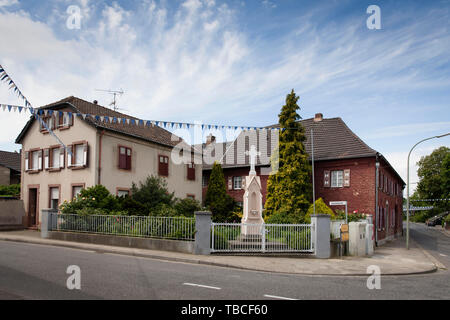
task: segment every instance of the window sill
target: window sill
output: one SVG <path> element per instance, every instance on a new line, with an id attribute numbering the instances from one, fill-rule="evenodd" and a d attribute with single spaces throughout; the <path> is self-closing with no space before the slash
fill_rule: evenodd
<path id="1" fill-rule="evenodd" d="M 61 168 L 51 168 L 47 169 L 49 172 L 60 172 L 61 170 Z"/>
<path id="2" fill-rule="evenodd" d="M 74 165 L 76 166 L 69 166 L 69 169 L 74 170 L 81 170 L 86 168 L 88 166 L 82 165 L 78 166 Z"/>
<path id="3" fill-rule="evenodd" d="M 66 130 L 70 129 L 70 126 L 62 126 L 58 127 L 58 130 Z"/>
<path id="4" fill-rule="evenodd" d="M 26 173 L 32 174 L 36 174 L 40 173 L 41 170 L 29 170 L 25 172 L 28 172 Z"/>

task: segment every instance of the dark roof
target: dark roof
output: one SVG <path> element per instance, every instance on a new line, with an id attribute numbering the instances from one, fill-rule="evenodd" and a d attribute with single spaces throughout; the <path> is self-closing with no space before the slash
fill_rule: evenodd
<path id="1" fill-rule="evenodd" d="M 336 118 L 330 118 L 315 122 L 313 118 L 299 121 L 305 130 L 306 141 L 304 143 L 305 148 L 311 159 L 311 129 L 313 129 L 314 143 L 314 157 L 315 161 L 320 161 L 346 159 L 372 157 L 378 157 L 384 160 L 402 182 L 402 179 L 385 158 L 375 150 L 371 148 L 352 131 L 350 129 L 340 117 Z M 238 154 L 237 149 L 237 145 L 236 140 L 232 142 L 216 143 L 219 149 L 222 148 L 223 154 L 231 152 L 232 156 L 228 158 L 234 158 L 234 163 L 229 161 L 221 164 L 222 168 L 230 168 L 249 167 L 249 157 L 243 154 Z M 269 166 L 270 152 L 271 148 L 270 143 L 261 143 L 257 134 L 256 139 L 252 138 L 245 145 L 245 152 L 253 144 L 258 146 L 259 151 L 267 153 L 266 161 L 262 163 L 259 156 L 257 159 L 257 166 Z M 213 165 L 204 161 L 203 170 L 210 170 Z M 247 134 L 243 131 L 237 139 L 242 139 Z M 266 128 L 274 128 L 279 127 L 279 125 L 273 125 Z M 205 143 L 202 148 L 208 148 Z"/>
<path id="2" fill-rule="evenodd" d="M 8 168 L 18 172 L 22 171 L 21 170 L 21 158 L 20 153 L 14 152 L 0 151 L 0 165 L 1 165 Z"/>
<path id="3" fill-rule="evenodd" d="M 131 136 L 166 146 L 173 147 L 177 145 L 181 140 L 181 138 L 175 136 L 170 132 L 160 127 L 156 126 L 130 125 L 127 124 L 111 123 L 102 122 L 91 117 L 86 117 L 85 121 L 97 128 L 111 131 Z M 71 96 L 59 101 L 41 107 L 41 109 L 48 109 L 57 110 L 65 107 L 69 107 L 77 113 L 130 119 L 139 120 L 138 118 L 127 115 L 73 96 Z M 33 115 L 22 131 L 16 139 L 16 143 L 19 143 L 34 120 Z M 176 137 L 178 140 L 172 141 L 172 137 Z"/>

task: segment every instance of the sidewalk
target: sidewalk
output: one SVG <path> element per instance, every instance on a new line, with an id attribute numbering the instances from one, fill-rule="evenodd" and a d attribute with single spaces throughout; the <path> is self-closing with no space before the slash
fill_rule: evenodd
<path id="1" fill-rule="evenodd" d="M 269 256 L 239 256 L 211 255 L 203 256 L 173 252 L 138 249 L 90 244 L 56 240 L 44 239 L 40 238 L 40 232 L 28 230 L 18 231 L 0 232 L 0 240 L 69 247 L 106 253 L 120 254 L 172 261 L 235 268 L 258 271 L 308 275 L 367 276 L 367 266 L 375 265 L 380 267 L 382 275 L 402 275 L 426 273 L 437 271 L 437 267 L 417 245 L 413 243 L 409 251 L 405 249 L 405 239 L 398 239 L 376 249 L 375 254 L 371 257 L 348 257 L 329 259 L 316 259 L 308 257 L 293 256 L 289 257 Z"/>

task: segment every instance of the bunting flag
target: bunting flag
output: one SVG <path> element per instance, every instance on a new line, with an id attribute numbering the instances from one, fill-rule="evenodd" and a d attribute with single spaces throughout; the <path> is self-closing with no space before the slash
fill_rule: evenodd
<path id="1" fill-rule="evenodd" d="M 120 118 L 96 115 L 85 114 L 79 113 L 75 113 L 76 116 L 84 119 L 89 118 L 98 122 L 102 122 L 109 123 L 138 126 L 157 126 L 166 129 L 188 129 L 201 127 L 202 131 L 206 129 L 222 130 L 226 129 L 246 131 L 255 130 L 264 130 L 279 131 L 281 128 L 250 127 L 238 126 L 233 126 L 205 124 L 183 123 L 166 121 L 148 120 L 125 118 Z M 0 65 L 0 82 L 2 81 L 6 83 L 24 102 L 24 106 L 20 106 L 5 104 L 0 104 L 0 110 L 11 112 L 12 111 L 21 113 L 24 109 L 29 111 L 37 119 L 42 117 L 55 116 L 73 117 L 72 112 L 65 112 L 49 109 L 35 109 L 28 100 L 22 93 L 15 83 L 7 73 L 4 68 Z M 286 130 L 284 127 L 282 131 Z"/>
<path id="2" fill-rule="evenodd" d="M 12 112 L 18 112 L 20 113 L 24 110 L 28 110 L 33 115 L 37 115 L 44 118 L 53 116 L 60 117 L 71 117 L 74 115 L 84 120 L 89 119 L 100 123 L 117 124 L 146 127 L 157 126 L 168 130 L 181 129 L 201 128 L 201 130 L 220 130 L 263 131 L 285 131 L 285 128 L 274 128 L 238 126 L 220 125 L 204 124 L 184 123 L 164 121 L 149 120 L 104 116 L 70 112 L 47 109 L 36 109 L 29 107 L 5 104 L 0 104 L 0 110 Z"/>

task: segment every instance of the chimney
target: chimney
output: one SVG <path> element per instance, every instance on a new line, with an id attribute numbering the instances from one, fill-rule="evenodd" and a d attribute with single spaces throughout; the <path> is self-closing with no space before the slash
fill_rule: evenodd
<path id="1" fill-rule="evenodd" d="M 319 122 L 323 120 L 323 114 L 321 113 L 316 113 L 315 115 L 314 122 Z"/>
<path id="2" fill-rule="evenodd" d="M 99 103 L 97 102 L 99 101 L 95 100 L 92 102 L 96 105 Z"/>
<path id="3" fill-rule="evenodd" d="M 216 137 L 211 134 L 210 133 L 207 137 L 206 145 L 208 145 L 215 142 L 216 138 Z"/>

